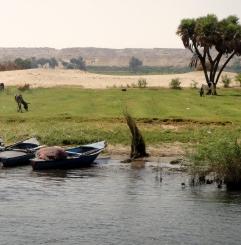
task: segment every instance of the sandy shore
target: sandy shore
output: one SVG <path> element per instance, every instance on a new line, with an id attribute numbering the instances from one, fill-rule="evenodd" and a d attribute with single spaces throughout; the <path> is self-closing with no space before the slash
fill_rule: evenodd
<path id="1" fill-rule="evenodd" d="M 147 149 L 147 151 L 150 155 L 150 157 L 156 157 L 154 158 L 161 157 L 181 157 L 185 155 L 185 149 L 188 145 L 189 144 L 184 144 L 177 142 L 175 143 L 167 143 L 159 145 L 152 146 L 148 146 Z M 131 148 L 130 150 L 130 146 L 116 145 L 108 145 L 106 149 L 106 153 L 110 155 L 127 156 L 129 155 Z"/>
<path id="2" fill-rule="evenodd" d="M 183 171 L 187 170 L 186 166 L 185 155 L 185 148 L 188 144 L 174 143 L 170 144 L 166 143 L 168 144 L 164 144 L 157 146 L 151 146 L 147 147 L 147 151 L 150 157 L 139 158 L 131 161 L 131 168 L 143 168 L 146 166 L 159 167 L 164 168 L 170 170 Z M 108 145 L 108 146 L 104 153 L 99 158 L 111 157 L 111 159 L 121 161 L 124 163 L 130 164 L 129 163 L 130 146 L 116 145 Z"/>
<path id="3" fill-rule="evenodd" d="M 30 70 L 26 70 L 10 71 L 0 72 L 0 82 L 4 82 L 6 86 L 18 86 L 27 83 L 31 85 L 31 87 L 43 87 L 66 86 L 70 85 L 73 86 L 79 86 L 85 88 L 96 88 L 101 89 L 114 87 L 129 86 L 136 84 L 139 78 L 145 78 L 147 82 L 148 87 L 169 87 L 170 80 L 174 78 L 179 78 L 181 82 L 181 87 L 190 87 L 190 84 L 195 80 L 200 87 L 200 84 L 205 83 L 203 72 L 193 72 L 182 74 L 154 75 L 132 76 L 104 75 L 96 74 L 74 70 L 54 69 L 56 70 L 48 69 L 32 69 Z M 227 73 L 230 78 L 234 78 L 235 73 Z"/>

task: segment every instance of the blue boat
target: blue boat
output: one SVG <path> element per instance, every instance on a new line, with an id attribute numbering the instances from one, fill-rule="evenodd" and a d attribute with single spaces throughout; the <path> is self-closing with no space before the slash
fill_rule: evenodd
<path id="1" fill-rule="evenodd" d="M 22 165 L 26 165 L 30 163 L 29 160 L 34 157 L 35 153 L 35 152 L 38 148 L 39 150 L 40 144 L 36 138 L 31 138 L 26 140 L 18 142 L 12 145 L 6 146 L 1 146 L 0 151 L 0 163 L 1 161 L 3 167 L 13 167 Z"/>
<path id="2" fill-rule="evenodd" d="M 81 168 L 90 167 L 91 165 L 102 151 L 104 150 L 106 146 L 106 142 L 105 141 L 102 141 L 91 144 L 83 145 L 76 147 L 67 149 L 64 151 L 68 154 L 66 159 L 54 160 L 44 160 L 39 158 L 35 158 L 30 160 L 33 170 L 37 170 L 56 169 L 64 169 L 77 168 Z"/>

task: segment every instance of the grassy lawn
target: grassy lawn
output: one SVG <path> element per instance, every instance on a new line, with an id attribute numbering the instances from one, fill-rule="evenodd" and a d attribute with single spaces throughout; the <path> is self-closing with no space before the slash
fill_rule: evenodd
<path id="1" fill-rule="evenodd" d="M 63 88 L 43 88 L 33 89 L 22 93 L 26 101 L 31 103 L 29 112 L 19 113 L 16 111 L 17 107 L 14 99 L 14 95 L 19 92 L 14 88 L 9 88 L 4 92 L 0 93 L 0 136 L 4 138 L 7 142 L 12 142 L 27 136 L 38 136 L 44 144 L 61 144 L 65 145 L 89 142 L 95 140 L 105 139 L 112 144 L 128 144 L 130 137 L 128 129 L 123 118 L 123 111 L 128 110 L 129 113 L 136 118 L 139 126 L 148 144 L 159 144 L 167 142 L 197 143 L 209 137 L 213 134 L 217 135 L 226 133 L 240 135 L 241 129 L 241 89 L 219 89 L 219 96 L 208 96 L 200 98 L 197 90 L 187 89 L 181 90 L 159 89 L 129 89 L 125 93 L 119 89 L 94 90 L 71 87 Z"/>

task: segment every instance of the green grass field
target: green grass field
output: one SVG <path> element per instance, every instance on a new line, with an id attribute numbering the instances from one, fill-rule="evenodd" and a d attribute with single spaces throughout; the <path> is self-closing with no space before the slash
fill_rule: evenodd
<path id="1" fill-rule="evenodd" d="M 105 139 L 112 144 L 129 144 L 130 140 L 130 135 L 123 116 L 123 111 L 127 110 L 136 119 L 148 145 L 156 145 L 167 142 L 171 142 L 194 143 L 199 142 L 213 134 L 240 134 L 241 130 L 241 89 L 219 89 L 219 96 L 208 96 L 200 98 L 197 90 L 189 89 L 180 90 L 162 89 L 128 89 L 125 93 L 119 89 L 92 90 L 72 87 L 66 87 L 64 88 L 43 88 L 33 89 L 22 93 L 26 101 L 31 103 L 29 112 L 17 113 L 17 106 L 14 100 L 14 95 L 19 92 L 14 88 L 9 88 L 4 92 L 0 93 L 0 136 L 9 143 L 23 138 L 29 136 L 37 136 L 44 144 L 58 144 L 67 145 L 76 144 Z"/>
<path id="2" fill-rule="evenodd" d="M 129 67 L 108 66 L 87 66 L 87 71 L 93 73 L 99 74 L 116 75 L 149 75 L 168 74 L 177 74 L 189 72 L 191 71 L 191 68 L 187 66 L 188 67 L 175 67 L 171 66 L 163 67 L 147 66 L 143 66 L 138 70 L 137 74 L 134 73 L 129 70 Z"/>

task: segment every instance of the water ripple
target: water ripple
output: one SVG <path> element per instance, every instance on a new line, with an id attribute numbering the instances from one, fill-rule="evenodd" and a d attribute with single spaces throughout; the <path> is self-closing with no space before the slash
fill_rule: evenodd
<path id="1" fill-rule="evenodd" d="M 29 166 L 12 169 L 0 169 L 0 228 L 1 244 L 118 244 L 240 244 L 241 236 L 240 232 L 241 196 L 239 192 L 228 193 L 224 190 L 219 190 L 213 185 L 182 188 L 180 182 L 187 182 L 188 176 L 184 173 L 180 173 L 165 171 L 166 165 L 162 169 L 153 167 L 153 163 L 146 164 L 144 168 L 135 168 L 128 164 L 122 164 L 117 160 L 113 161 L 105 159 L 93 168 L 58 171 L 33 172 Z M 160 174 L 162 178 L 160 182 Z"/>

